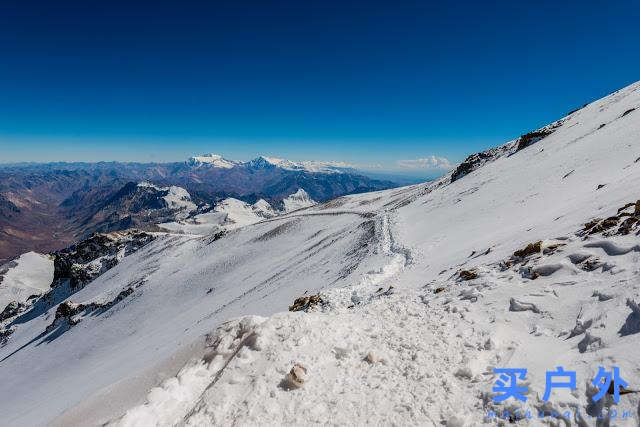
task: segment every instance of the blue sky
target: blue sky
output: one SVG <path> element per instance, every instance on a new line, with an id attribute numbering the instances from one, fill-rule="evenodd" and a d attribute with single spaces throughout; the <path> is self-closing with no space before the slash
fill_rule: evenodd
<path id="1" fill-rule="evenodd" d="M 640 79 L 639 1 L 524 2 L 330 1 L 243 2 L 237 1 L 195 2 L 64 2 L 16 2 L 0 5 L 0 162 L 67 160 L 176 161 L 196 153 L 213 152 L 241 161 L 262 154 L 294 159 L 336 160 L 412 173 L 429 172 L 432 155 L 454 163 L 473 152 L 493 146 L 561 117 L 568 111 Z"/>

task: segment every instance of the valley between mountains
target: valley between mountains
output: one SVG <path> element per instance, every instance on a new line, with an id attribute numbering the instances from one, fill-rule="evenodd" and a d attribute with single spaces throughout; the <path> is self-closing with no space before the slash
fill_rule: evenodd
<path id="1" fill-rule="evenodd" d="M 334 198 L 266 215 L 263 204 L 230 204 L 225 208 L 256 220 L 226 222 L 220 215 L 172 219 L 149 231 L 130 230 L 100 235 L 52 258 L 37 254 L 24 255 L 5 268 L 0 290 L 11 284 L 16 305 L 0 318 L 0 407 L 5 425 L 71 425 L 162 426 L 324 424 L 355 425 L 444 425 L 454 427 L 510 423 L 486 417 L 489 411 L 572 412 L 571 418 L 539 418 L 511 420 L 521 425 L 634 426 L 640 418 L 640 179 L 640 83 L 636 83 L 588 105 L 551 124 L 488 151 L 472 155 L 445 176 L 433 182 Z M 494 367 L 527 368 L 527 401 L 493 402 Z M 595 404 L 590 398 L 597 392 L 591 382 L 598 366 L 618 366 L 630 389 L 615 404 L 610 394 Z M 545 373 L 559 366 L 577 372 L 577 389 L 555 389 L 549 401 L 543 401 Z M 600 421 L 597 415 L 614 409 L 631 417 Z"/>
<path id="2" fill-rule="evenodd" d="M 283 203 L 302 188 L 310 199 L 324 201 L 343 195 L 397 187 L 393 182 L 370 179 L 348 165 L 337 162 L 292 161 L 261 156 L 246 162 L 229 160 L 214 154 L 193 157 L 184 162 L 166 163 L 132 163 L 110 162 L 86 163 L 32 163 L 0 164 L 0 264 L 28 251 L 47 252 L 62 249 L 97 232 L 118 231 L 134 227 L 148 229 L 158 223 L 175 221 L 211 212 L 222 200 L 231 199 L 251 204 L 259 203 L 274 210 L 291 210 Z"/>

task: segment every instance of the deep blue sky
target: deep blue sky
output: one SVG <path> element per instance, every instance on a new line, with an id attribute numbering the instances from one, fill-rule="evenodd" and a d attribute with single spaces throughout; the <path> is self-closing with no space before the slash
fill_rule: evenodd
<path id="1" fill-rule="evenodd" d="M 381 164 L 386 169 L 398 168 L 396 162 L 434 155 L 458 161 L 469 153 L 495 145 L 560 117 L 570 110 L 640 79 L 640 1 L 435 2 L 317 1 L 249 2 L 234 0 L 196 3 L 187 1 L 127 2 L 1 2 L 0 7 L 0 162 L 24 160 L 114 160 L 159 161 L 181 160 L 194 153 L 215 152 L 243 161 L 259 153 L 295 159 L 343 160 L 360 164 Z"/>

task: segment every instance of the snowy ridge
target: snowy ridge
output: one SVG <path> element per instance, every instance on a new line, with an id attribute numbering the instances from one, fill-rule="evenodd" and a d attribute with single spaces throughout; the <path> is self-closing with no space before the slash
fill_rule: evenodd
<path id="1" fill-rule="evenodd" d="M 219 155 L 211 153 L 212 154 L 204 154 L 200 156 L 193 156 L 188 160 L 188 164 L 192 166 L 200 166 L 204 164 L 207 164 L 217 168 L 230 169 L 241 163 L 237 162 L 228 160 Z"/>
<path id="2" fill-rule="evenodd" d="M 316 202 L 310 198 L 307 192 L 303 189 L 299 188 L 296 192 L 286 197 L 282 201 L 284 208 L 284 212 L 290 212 L 312 206 L 316 204 Z"/>
<path id="3" fill-rule="evenodd" d="M 1 313 L 10 302 L 14 302 L 20 304 L 26 302 L 29 297 L 37 296 L 48 291 L 52 282 L 54 269 L 53 262 L 51 257 L 33 252 L 29 252 L 22 255 L 18 258 L 4 265 L 0 266 L 0 311 Z"/>
<path id="4" fill-rule="evenodd" d="M 174 186 L 168 187 L 168 192 L 164 199 L 167 203 L 168 206 L 172 209 L 177 209 L 183 211 L 187 214 L 197 209 L 197 206 L 191 200 L 189 193 L 184 189 L 180 187 Z"/>
<path id="5" fill-rule="evenodd" d="M 343 173 L 347 171 L 353 171 L 353 166 L 344 162 L 328 161 L 330 162 L 316 161 L 308 161 L 294 162 L 289 160 L 272 157 L 260 156 L 248 163 L 253 165 L 262 164 L 267 164 L 289 170 L 301 170 L 316 173 Z"/>

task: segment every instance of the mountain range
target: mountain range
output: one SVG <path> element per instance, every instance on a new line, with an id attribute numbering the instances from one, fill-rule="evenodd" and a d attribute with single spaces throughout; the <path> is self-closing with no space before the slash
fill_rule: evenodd
<path id="1" fill-rule="evenodd" d="M 285 198 L 302 188 L 313 200 L 324 201 L 343 195 L 396 187 L 393 182 L 370 179 L 344 164 L 327 162 L 296 162 L 262 156 L 247 162 L 230 161 L 213 154 L 195 156 L 184 162 L 149 164 L 108 162 L 90 163 L 57 163 L 37 164 L 25 163 L 0 165 L 0 262 L 8 260 L 22 253 L 30 251 L 46 252 L 63 248 L 96 232 L 107 232 L 120 230 L 135 226 L 141 227 L 174 220 L 175 209 L 165 203 L 165 197 L 158 194 L 158 188 L 187 192 L 189 200 L 201 211 L 212 208 L 217 203 L 229 197 L 252 203 L 262 199 L 280 209 Z M 141 188 L 140 182 L 148 182 L 154 185 Z"/>

